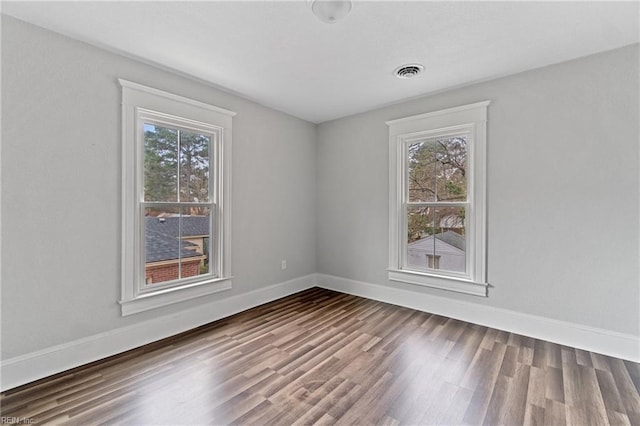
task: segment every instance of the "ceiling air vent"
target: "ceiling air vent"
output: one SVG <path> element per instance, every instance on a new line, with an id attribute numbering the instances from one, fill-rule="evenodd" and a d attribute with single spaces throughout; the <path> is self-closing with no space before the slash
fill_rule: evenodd
<path id="1" fill-rule="evenodd" d="M 414 77 L 419 74 L 424 70 L 423 66 L 419 64 L 407 64 L 409 65 L 404 65 L 397 68 L 393 73 L 399 78 L 405 79 Z"/>

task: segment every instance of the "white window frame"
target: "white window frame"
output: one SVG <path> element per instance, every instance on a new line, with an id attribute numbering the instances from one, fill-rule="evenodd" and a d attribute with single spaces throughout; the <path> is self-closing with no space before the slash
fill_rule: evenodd
<path id="1" fill-rule="evenodd" d="M 490 101 L 476 103 L 408 117 L 385 122 L 389 127 L 389 243 L 389 257 L 388 280 L 435 288 L 486 297 L 488 287 L 486 275 L 486 135 L 487 109 Z M 407 264 L 407 215 L 408 193 L 407 187 L 408 163 L 408 144 L 429 138 L 465 134 L 467 138 L 467 210 L 465 215 L 466 241 L 466 273 L 418 269 Z"/>
<path id="2" fill-rule="evenodd" d="M 119 302 L 124 316 L 230 289 L 232 285 L 231 262 L 231 160 L 232 118 L 236 113 L 228 110 L 118 78 L 122 91 L 122 209 L 121 298 Z M 214 185 L 210 186 L 211 216 L 210 230 L 214 238 L 209 240 L 211 254 L 217 254 L 210 273 L 152 286 L 145 286 L 144 259 L 144 228 L 143 211 L 145 206 L 143 180 L 144 168 L 143 155 L 144 121 L 190 131 L 200 132 L 211 136 L 210 157 L 211 170 L 215 175 L 212 180 Z"/>

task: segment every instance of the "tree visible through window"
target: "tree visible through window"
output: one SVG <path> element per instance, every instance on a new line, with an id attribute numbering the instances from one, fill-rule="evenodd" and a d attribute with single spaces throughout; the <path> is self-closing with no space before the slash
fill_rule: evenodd
<path id="1" fill-rule="evenodd" d="M 207 202 L 209 195 L 209 149 L 211 137 L 207 135 L 145 123 L 144 128 L 144 160 L 145 174 L 144 178 L 145 196 L 145 201 L 182 201 Z"/>
<path id="2" fill-rule="evenodd" d="M 439 269 L 461 272 L 466 272 L 466 263 L 465 212 L 467 200 L 466 162 L 467 158 L 467 136 L 462 134 L 451 137 L 428 139 L 409 143 L 407 149 L 408 172 L 407 177 L 408 202 L 407 217 L 408 265 L 418 268 Z"/>

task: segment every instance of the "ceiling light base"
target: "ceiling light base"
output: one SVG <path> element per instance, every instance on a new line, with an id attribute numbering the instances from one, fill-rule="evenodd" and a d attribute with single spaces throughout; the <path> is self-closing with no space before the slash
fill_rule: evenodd
<path id="1" fill-rule="evenodd" d="M 348 15 L 352 8 L 352 2 L 349 0 L 311 0 L 310 3 L 311 8 L 316 17 L 323 22 L 331 24 L 336 22 L 342 19 Z"/>

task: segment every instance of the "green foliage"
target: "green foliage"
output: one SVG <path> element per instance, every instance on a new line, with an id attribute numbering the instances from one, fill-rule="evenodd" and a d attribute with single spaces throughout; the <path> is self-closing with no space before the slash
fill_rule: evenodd
<path id="1" fill-rule="evenodd" d="M 145 126 L 144 155 L 144 188 L 146 201 L 177 201 L 176 197 L 177 179 L 177 131 L 173 129 L 169 129 L 156 126 Z"/>
<path id="2" fill-rule="evenodd" d="M 417 209 L 409 213 L 407 227 L 408 225 L 408 243 L 421 239 L 426 235 L 432 235 L 441 232 L 441 228 L 434 226 L 433 219 L 433 215 L 429 214 L 429 207 Z"/>
<path id="3" fill-rule="evenodd" d="M 146 124 L 145 128 L 144 151 L 144 188 L 146 201 L 165 201 L 198 202 L 207 200 L 209 192 L 209 152 L 210 138 L 206 135 Z"/>
<path id="4" fill-rule="evenodd" d="M 459 195 L 463 194 L 464 190 L 461 186 L 458 185 L 451 181 L 447 181 L 445 185 L 445 188 L 447 192 L 453 195 Z"/>
<path id="5" fill-rule="evenodd" d="M 408 149 L 408 189 L 410 202 L 433 202 L 466 201 L 466 168 L 467 140 L 465 136 L 429 139 L 409 144 Z M 412 208 L 408 216 L 407 227 L 408 241 L 411 242 L 424 237 L 442 232 L 439 222 L 441 218 L 452 215 L 461 217 L 464 222 L 464 209 L 439 208 L 441 211 L 437 217 L 433 214 L 433 207 Z"/>

